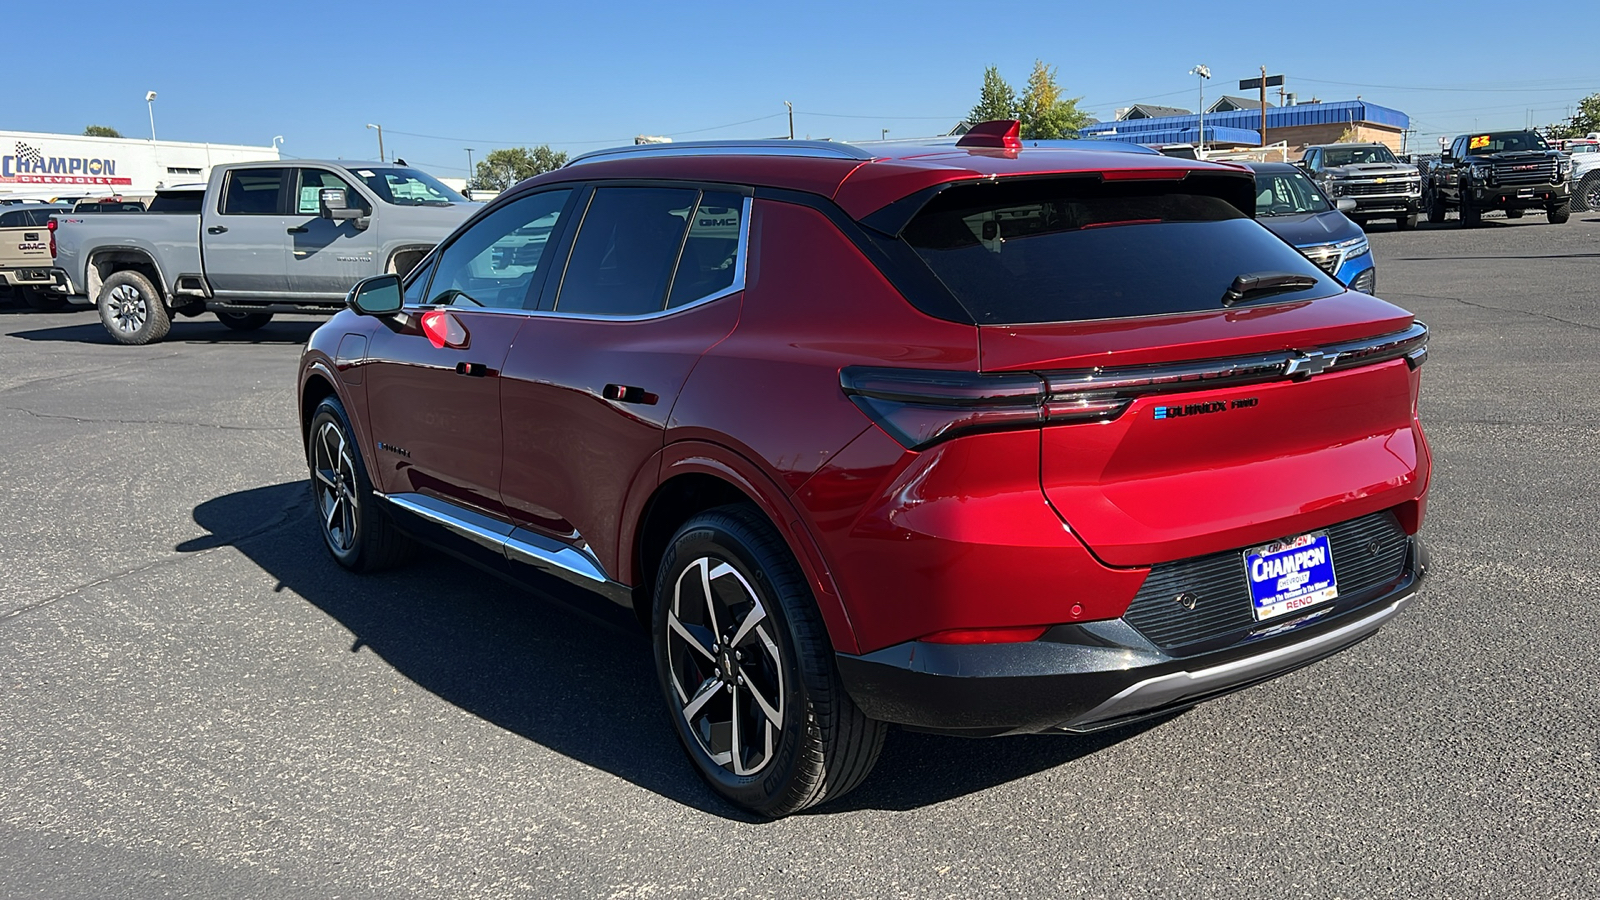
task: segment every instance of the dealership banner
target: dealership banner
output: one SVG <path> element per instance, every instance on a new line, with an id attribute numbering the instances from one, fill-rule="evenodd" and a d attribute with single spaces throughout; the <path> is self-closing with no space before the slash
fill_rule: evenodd
<path id="1" fill-rule="evenodd" d="M 20 141 L 15 144 L 14 154 L 0 156 L 0 183 L 53 185 L 57 184 L 98 185 L 132 185 L 131 177 L 117 176 L 117 160 L 109 158 L 68 156 L 46 156 L 43 151 L 25 142 Z"/>

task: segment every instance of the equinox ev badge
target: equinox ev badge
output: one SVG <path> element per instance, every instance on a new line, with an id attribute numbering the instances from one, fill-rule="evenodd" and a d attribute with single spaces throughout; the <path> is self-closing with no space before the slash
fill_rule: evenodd
<path id="1" fill-rule="evenodd" d="M 1155 419 L 1162 420 L 1214 413 L 1254 407 L 1259 403 L 1258 398 L 1237 398 L 1230 401 L 1214 401 L 1188 404 L 1180 406 L 1157 406 L 1153 408 Z"/>

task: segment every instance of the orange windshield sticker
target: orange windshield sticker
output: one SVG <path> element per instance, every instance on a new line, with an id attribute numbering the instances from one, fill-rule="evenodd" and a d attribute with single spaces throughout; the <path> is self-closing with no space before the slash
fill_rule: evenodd
<path id="1" fill-rule="evenodd" d="M 1488 146 L 1490 142 L 1490 135 L 1481 135 L 1479 136 L 1473 136 L 1470 140 L 1469 145 L 1469 149 L 1480 149 Z"/>

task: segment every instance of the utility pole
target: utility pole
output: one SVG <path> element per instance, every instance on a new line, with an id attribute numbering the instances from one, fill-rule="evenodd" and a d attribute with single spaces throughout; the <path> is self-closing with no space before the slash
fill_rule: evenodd
<path id="1" fill-rule="evenodd" d="M 1266 69 L 1263 64 L 1260 68 L 1261 78 L 1260 97 L 1261 119 L 1261 128 L 1260 133 L 1261 145 L 1264 149 L 1267 145 L 1267 127 L 1266 98 Z"/>
<path id="2" fill-rule="evenodd" d="M 794 130 L 793 107 L 792 102 L 784 101 L 788 112 L 789 139 L 794 140 L 795 135 Z"/>
<path id="3" fill-rule="evenodd" d="M 1202 158 L 1205 149 L 1204 120 L 1204 109 L 1203 90 L 1204 80 L 1210 79 L 1211 75 L 1209 67 L 1203 64 L 1199 64 L 1190 70 L 1189 74 L 1199 76 L 1198 136 L 1197 155 Z"/>
<path id="4" fill-rule="evenodd" d="M 381 125 L 368 123 L 365 128 L 372 129 L 376 129 L 380 154 L 380 162 L 385 162 L 382 129 Z"/>
<path id="5" fill-rule="evenodd" d="M 470 188 L 473 179 L 475 175 L 475 171 L 473 167 L 472 153 L 474 152 L 474 148 L 463 148 L 466 150 L 468 157 L 468 170 L 467 183 Z"/>

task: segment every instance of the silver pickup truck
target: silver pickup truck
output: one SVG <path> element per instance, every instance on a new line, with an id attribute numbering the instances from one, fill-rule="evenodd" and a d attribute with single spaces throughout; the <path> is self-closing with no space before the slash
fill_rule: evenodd
<path id="1" fill-rule="evenodd" d="M 148 213 L 112 216 L 57 214 L 55 271 L 72 296 L 96 305 L 108 333 L 122 344 L 146 344 L 165 338 L 174 314 L 191 316 L 210 311 L 231 328 L 248 331 L 263 326 L 277 313 L 331 313 L 341 309 L 347 289 L 366 276 L 388 272 L 404 273 L 480 207 L 426 174 L 400 164 L 294 160 L 217 165 L 203 191 L 192 188 L 158 192 Z"/>

